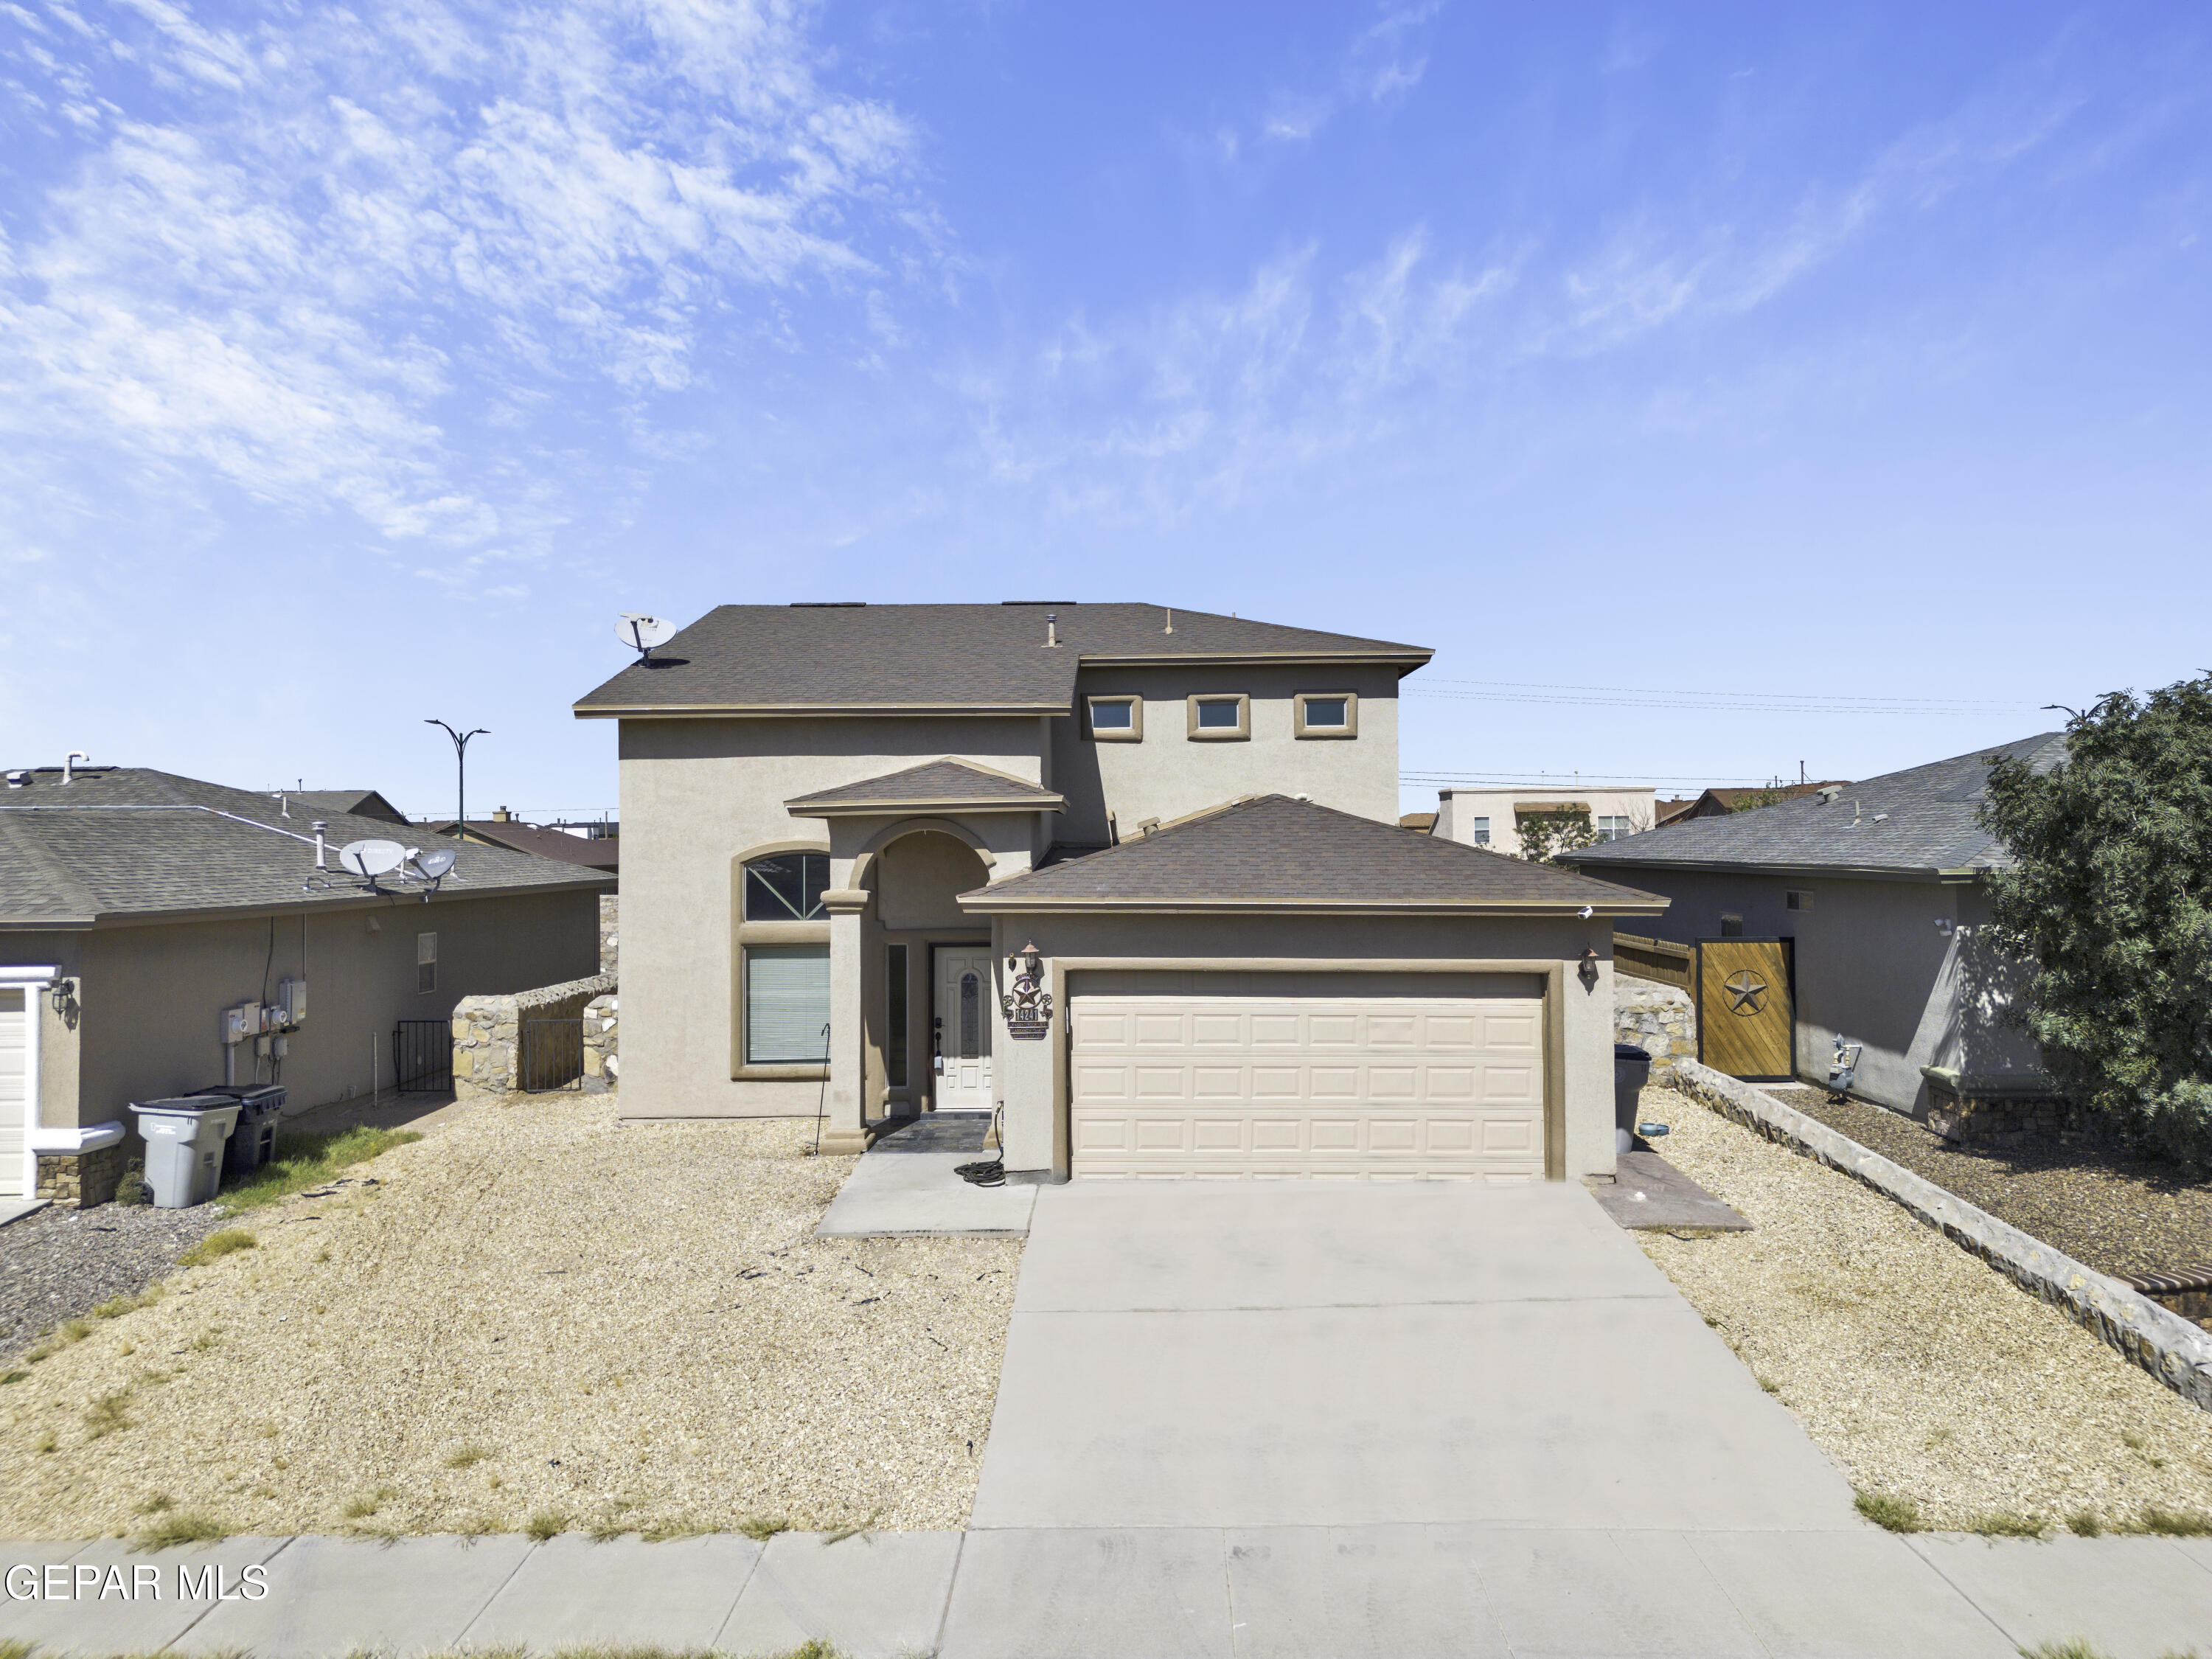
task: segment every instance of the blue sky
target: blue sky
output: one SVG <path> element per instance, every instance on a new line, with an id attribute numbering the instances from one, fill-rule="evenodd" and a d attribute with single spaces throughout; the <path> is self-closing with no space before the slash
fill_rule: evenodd
<path id="1" fill-rule="evenodd" d="M 2204 670 L 2212 400 L 2212 22 L 2173 6 L 1637 7 L 600 3 L 186 6 L 179 0 L 0 0 L 0 726 L 8 765 L 55 763 L 70 749 L 247 786 L 378 787 L 414 811 L 451 802 L 451 751 L 426 716 L 490 729 L 472 751 L 471 799 L 538 813 L 614 804 L 613 732 L 565 711 L 618 664 L 617 610 L 690 617 L 732 601 L 1141 599 L 1421 642 L 1438 656 L 1407 688 L 1402 762 L 1411 775 L 1606 775 L 1675 783 L 1872 774 L 2045 728 L 2039 708 Z"/>

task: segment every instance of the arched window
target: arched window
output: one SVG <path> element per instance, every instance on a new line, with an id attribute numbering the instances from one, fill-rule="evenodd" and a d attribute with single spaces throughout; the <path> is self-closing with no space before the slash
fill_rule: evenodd
<path id="1" fill-rule="evenodd" d="M 751 860 L 744 866 L 743 918 L 748 921 L 818 921 L 827 917 L 821 896 L 829 884 L 830 861 L 828 854 L 814 852 L 785 852 Z"/>

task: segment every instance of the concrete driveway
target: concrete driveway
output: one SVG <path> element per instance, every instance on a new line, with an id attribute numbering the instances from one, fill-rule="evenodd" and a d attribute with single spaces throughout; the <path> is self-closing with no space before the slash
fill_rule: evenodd
<path id="1" fill-rule="evenodd" d="M 1036 1204 L 972 1528 L 1358 1527 L 1454 1522 L 1554 1528 L 1835 1531 L 1861 1529 L 1844 1477 L 1579 1185 L 1495 1188 L 1447 1183 L 1097 1182 L 1043 1189 Z"/>

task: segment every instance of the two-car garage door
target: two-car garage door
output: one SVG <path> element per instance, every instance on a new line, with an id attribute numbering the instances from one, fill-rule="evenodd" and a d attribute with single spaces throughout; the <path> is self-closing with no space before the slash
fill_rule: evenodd
<path id="1" fill-rule="evenodd" d="M 1269 976 L 1172 975 L 1177 988 L 1129 993 L 1133 975 L 1097 991 L 1077 980 L 1071 1011 L 1070 1113 L 1072 1173 L 1079 1176 L 1437 1177 L 1510 1182 L 1542 1179 L 1545 1172 L 1542 999 L 1536 981 L 1488 982 L 1508 994 L 1444 996 L 1358 994 L 1337 988 L 1357 975 L 1332 976 L 1329 989 L 1285 995 Z"/>

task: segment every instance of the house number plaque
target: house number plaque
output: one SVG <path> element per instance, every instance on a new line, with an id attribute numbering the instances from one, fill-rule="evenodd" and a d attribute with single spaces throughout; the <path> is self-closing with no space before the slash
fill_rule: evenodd
<path id="1" fill-rule="evenodd" d="M 1033 944 L 1017 957 L 1010 959 L 1009 967 L 1020 966 L 1011 990 L 1001 997 L 1002 1012 L 1009 1037 L 1017 1040 L 1041 1040 L 1048 1034 L 1052 1014 L 1052 996 L 1042 989 L 1042 958 Z"/>

